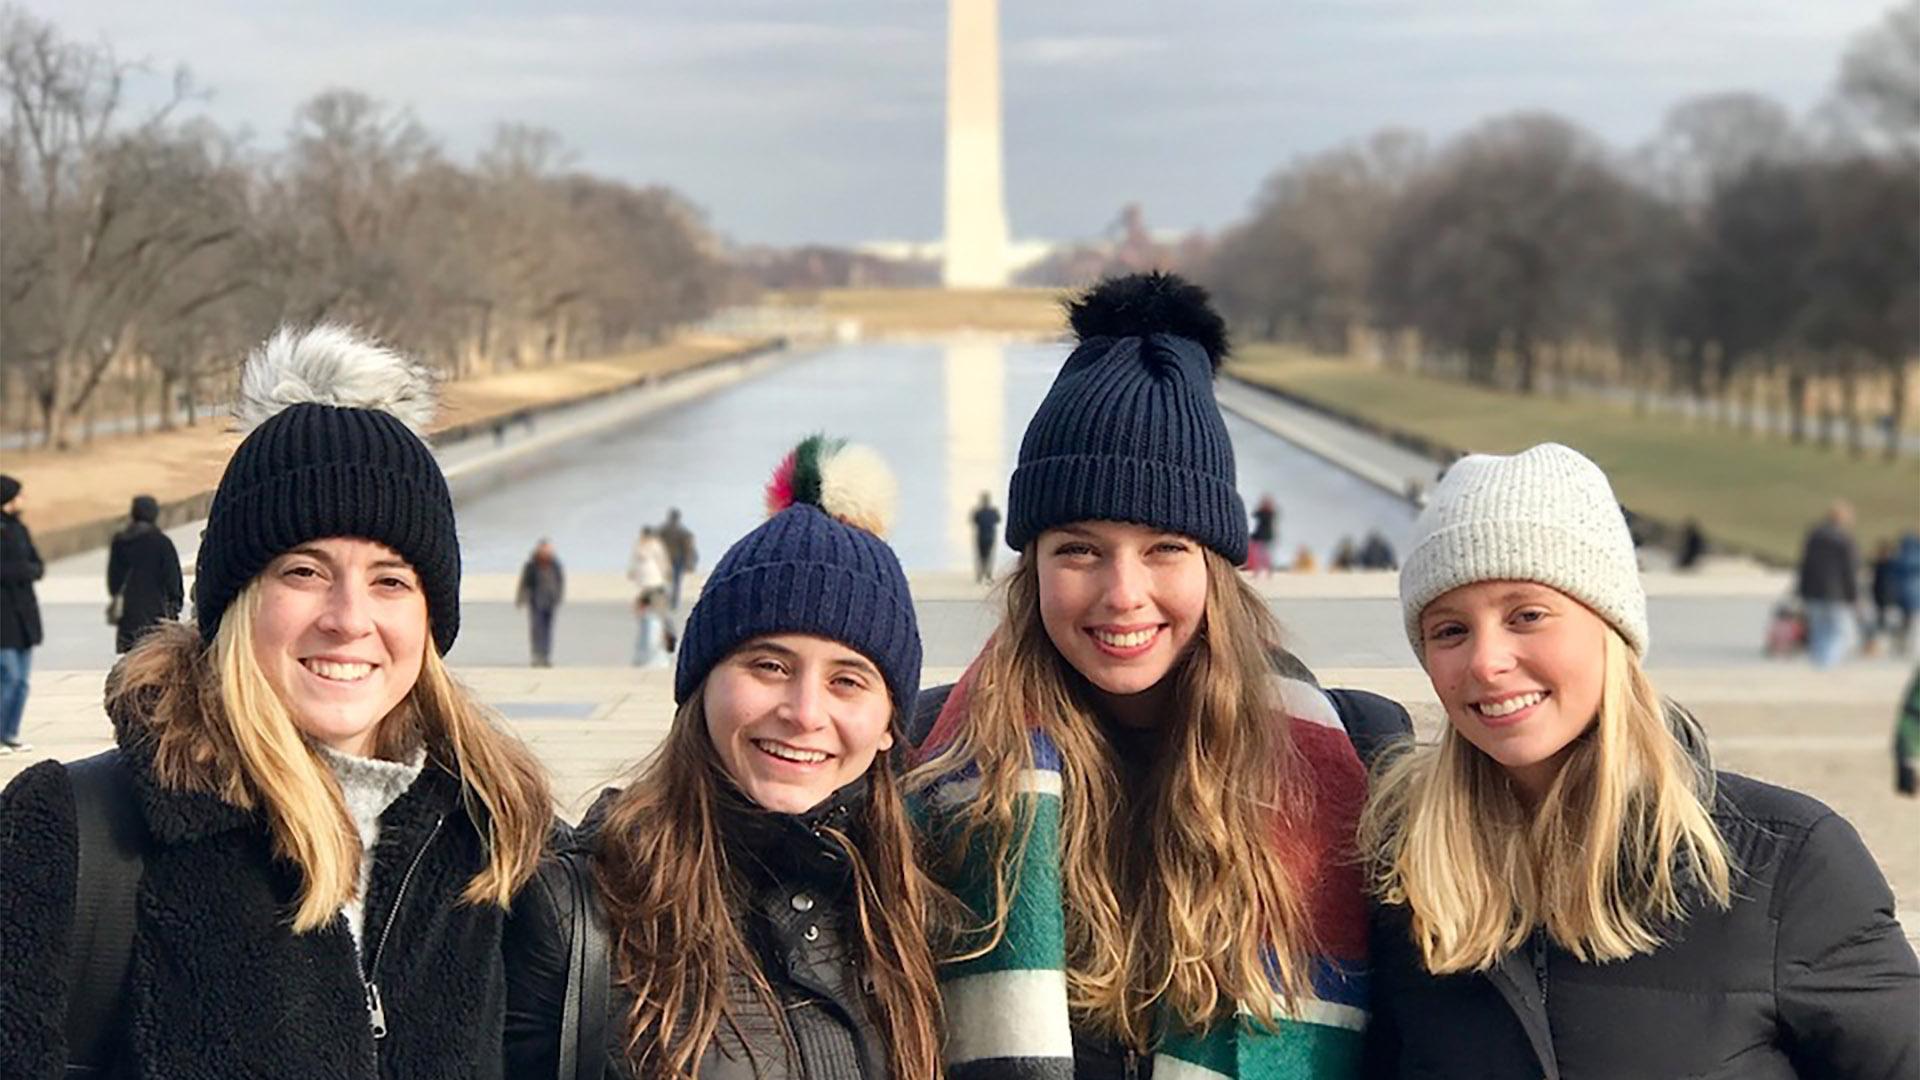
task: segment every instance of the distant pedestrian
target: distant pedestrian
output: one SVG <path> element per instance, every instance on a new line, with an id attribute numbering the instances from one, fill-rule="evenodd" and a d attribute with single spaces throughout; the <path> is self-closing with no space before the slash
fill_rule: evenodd
<path id="1" fill-rule="evenodd" d="M 1379 570 L 1397 570 L 1397 559 L 1392 545 L 1378 529 L 1370 530 L 1360 550 L 1358 557 L 1358 564 L 1362 569 Z"/>
<path id="2" fill-rule="evenodd" d="M 1807 535 L 1798 569 L 1798 595 L 1803 604 L 1808 631 L 1808 653 L 1815 667 L 1826 668 L 1838 662 L 1847 645 L 1858 595 L 1859 559 L 1851 529 L 1853 517 L 1850 504 L 1836 500 L 1824 521 Z"/>
<path id="3" fill-rule="evenodd" d="M 1330 569 L 1334 571 L 1351 571 L 1359 566 L 1359 557 L 1353 539 L 1349 536 L 1343 536 L 1337 545 L 1330 564 Z"/>
<path id="4" fill-rule="evenodd" d="M 1899 603 L 1904 629 L 1896 647 L 1904 655 L 1910 655 L 1914 646 L 1914 630 L 1916 622 L 1920 620 L 1920 530 L 1909 530 L 1901 538 L 1898 544 L 1896 557 L 1899 585 Z"/>
<path id="5" fill-rule="evenodd" d="M 1301 545 L 1298 550 L 1291 566 L 1292 571 L 1304 573 L 1315 572 L 1318 568 L 1318 564 L 1311 548 L 1307 545 Z"/>
<path id="6" fill-rule="evenodd" d="M 1684 571 L 1697 569 L 1707 550 L 1707 542 L 1703 531 L 1696 519 L 1688 519 L 1684 526 L 1675 565 L 1677 569 Z"/>
<path id="7" fill-rule="evenodd" d="M 42 642 L 43 632 L 34 583 L 42 577 L 45 569 L 22 517 L 25 502 L 22 483 L 12 476 L 0 474 L 0 755 L 32 749 L 19 737 L 28 692 L 32 649 Z"/>
<path id="8" fill-rule="evenodd" d="M 671 560 L 655 526 L 643 526 L 630 554 L 627 574 L 641 595 L 654 590 L 664 590 L 669 584 Z"/>
<path id="9" fill-rule="evenodd" d="M 175 544 L 157 524 L 159 506 L 152 495 L 138 495 L 132 499 L 129 524 L 112 539 L 106 579 L 116 630 L 116 653 L 126 653 L 141 635 L 163 621 L 175 619 L 183 608 L 184 594 L 180 560 Z"/>
<path id="10" fill-rule="evenodd" d="M 659 527 L 659 536 L 666 550 L 669 560 L 669 601 L 672 608 L 676 610 L 680 607 L 683 576 L 696 570 L 698 557 L 693 533 L 682 523 L 680 511 L 676 508 L 670 508 L 666 521 Z"/>
<path id="11" fill-rule="evenodd" d="M 1273 568 L 1272 549 L 1278 538 L 1280 511 L 1271 495 L 1263 495 L 1251 516 L 1252 526 L 1250 530 L 1247 569 L 1256 574 L 1272 573 Z"/>
<path id="12" fill-rule="evenodd" d="M 532 667 L 551 667 L 554 617 L 564 598 L 564 573 L 550 540 L 542 538 L 523 568 L 516 593 L 515 605 L 528 609 Z"/>
<path id="13" fill-rule="evenodd" d="M 1867 627 L 1863 651 L 1872 654 L 1883 638 L 1891 642 L 1891 649 L 1896 655 L 1902 651 L 1910 630 L 1910 614 L 1903 609 L 1901 570 L 1894 541 L 1887 539 L 1877 545 L 1870 567 L 1873 613 Z"/>
<path id="14" fill-rule="evenodd" d="M 667 609 L 666 590 L 660 586 L 643 589 L 635 601 L 635 610 L 638 626 L 632 665 L 642 668 L 665 668 L 674 646 Z"/>
<path id="15" fill-rule="evenodd" d="M 979 502 L 971 516 L 974 532 L 975 554 L 975 578 L 977 583 L 986 583 L 992 581 L 994 549 L 998 543 L 1001 512 L 993 505 L 990 493 L 982 490 Z"/>
<path id="16" fill-rule="evenodd" d="M 1920 665 L 1917 665 L 1902 697 L 1896 719 L 1895 750 L 1895 783 L 1897 793 L 1910 797 L 1920 797 L 1920 736 Z"/>

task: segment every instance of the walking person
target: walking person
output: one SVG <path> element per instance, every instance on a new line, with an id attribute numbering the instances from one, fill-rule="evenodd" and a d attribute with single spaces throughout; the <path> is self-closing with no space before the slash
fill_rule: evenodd
<path id="1" fill-rule="evenodd" d="M 993 505 L 990 493 L 983 490 L 978 504 L 970 515 L 974 533 L 975 561 L 975 580 L 979 585 L 992 582 L 994 566 L 994 550 L 999 541 L 999 528 L 1002 518 L 1001 512 Z"/>
<path id="2" fill-rule="evenodd" d="M 1850 504 L 1836 500 L 1823 522 L 1809 533 L 1805 541 L 1798 569 L 1797 588 L 1807 624 L 1807 650 L 1815 668 L 1829 668 L 1840 660 L 1851 639 L 1856 616 L 1860 570 L 1856 544 L 1851 531 L 1853 513 Z"/>
<path id="3" fill-rule="evenodd" d="M 1007 544 L 1019 552 L 997 629 L 956 685 L 926 691 L 918 710 L 934 715 L 909 779 L 934 876 L 967 906 L 944 968 L 949 1076 L 1090 1078 L 1216 1076 L 1261 1080 L 1355 1076 L 1365 1014 L 1365 908 L 1352 837 L 1366 782 L 1360 761 L 1319 691 L 1286 697 L 1269 671 L 1279 638 L 1271 612 L 1242 575 L 1250 519 L 1237 492 L 1233 451 L 1212 385 L 1226 348 L 1225 327 L 1201 290 L 1167 274 L 1103 281 L 1069 308 L 1078 342 L 1026 430 L 1009 494 Z"/>
<path id="4" fill-rule="evenodd" d="M 675 678 L 676 713 L 663 746 L 625 789 L 606 792 L 585 817 L 575 856 L 549 861 L 517 905 L 507 938 L 507 1070 L 514 1077 L 552 1077 L 568 1052 L 578 1050 L 572 1075 L 649 1080 L 935 1080 L 940 1074 L 939 1001 L 926 929 L 936 893 L 915 861 L 913 835 L 888 755 L 918 686 L 922 651 L 912 600 L 899 561 L 880 537 L 892 512 L 894 482 L 873 452 L 814 436 L 787 460 L 770 491 L 770 518 L 725 553 L 688 617 Z M 585 979 L 612 982 L 611 1001 L 569 1022 L 569 966 L 586 946 L 583 933 L 612 946 Z M 592 897 L 585 922 L 570 897 Z"/>
<path id="5" fill-rule="evenodd" d="M 642 527 L 630 554 L 627 575 L 641 595 L 652 590 L 668 588 L 669 583 L 670 558 L 656 528 L 649 525 Z"/>
<path id="6" fill-rule="evenodd" d="M 538 765 L 450 676 L 441 658 L 459 630 L 460 554 L 446 479 L 418 431 L 431 413 L 431 381 L 424 369 L 337 326 L 302 332 L 283 330 L 246 360 L 237 415 L 251 427 L 220 478 L 197 559 L 195 623 L 165 622 L 138 640 L 109 676 L 105 697 L 118 748 L 79 763 L 42 762 L 15 777 L 0 799 L 0 1076 L 49 1080 L 91 1065 L 99 1077 L 406 1079 L 500 1078 L 504 1006 L 499 940 L 510 896 L 533 872 L 554 819 Z"/>
<path id="7" fill-rule="evenodd" d="M 698 554 L 693 533 L 682 523 L 680 510 L 671 507 L 665 522 L 660 526 L 658 534 L 667 552 L 670 576 L 669 589 L 670 607 L 676 611 L 680 609 L 683 577 L 697 569 Z"/>
<path id="8" fill-rule="evenodd" d="M 1894 896 L 1853 827 L 1825 806 L 1794 792 L 1711 768 L 1705 738 L 1692 717 L 1659 696 L 1641 665 L 1649 642 L 1646 600 L 1627 528 L 1604 473 L 1574 450 L 1548 443 L 1511 456 L 1474 455 L 1455 463 L 1420 516 L 1399 584 L 1406 634 L 1447 715 L 1438 745 L 1407 746 L 1378 767 L 1361 837 L 1379 904 L 1373 921 L 1374 1013 L 1367 1035 L 1369 1076 L 1501 1080 L 1508 1077 L 1766 1077 L 1844 1080 L 1914 1076 L 1920 1069 L 1920 969 L 1894 915 Z"/>
<path id="9" fill-rule="evenodd" d="M 25 505 L 22 482 L 10 475 L 0 474 L 0 755 L 32 750 L 20 735 L 29 688 L 32 650 L 43 641 L 43 630 L 34 583 L 44 575 L 44 567 L 23 517 Z"/>
<path id="10" fill-rule="evenodd" d="M 1248 570 L 1259 575 L 1270 574 L 1273 570 L 1273 545 L 1278 541 L 1279 509 L 1271 495 L 1263 495 L 1252 514 L 1252 526 L 1249 537 L 1249 547 Z"/>
<path id="11" fill-rule="evenodd" d="M 175 544 L 157 524 L 159 505 L 151 495 L 134 496 L 129 513 L 130 523 L 112 539 L 107 570 L 107 586 L 116 618 L 116 653 L 126 653 L 140 636 L 162 622 L 176 618 L 182 609 L 184 594 L 180 562 Z"/>
<path id="12" fill-rule="evenodd" d="M 528 611 L 532 667 L 552 667 L 553 629 L 558 608 L 564 600 L 565 586 L 564 570 L 549 539 L 542 538 L 523 567 L 516 590 L 515 605 Z"/>

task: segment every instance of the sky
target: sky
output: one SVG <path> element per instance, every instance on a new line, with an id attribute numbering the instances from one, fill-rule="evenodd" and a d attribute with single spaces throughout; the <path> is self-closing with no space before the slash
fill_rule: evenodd
<path id="1" fill-rule="evenodd" d="M 278 146 L 298 103 L 327 88 L 350 87 L 411 110 L 451 156 L 468 159 L 504 120 L 557 131 L 581 169 L 638 183 L 669 185 L 703 208 L 719 233 L 740 244 L 935 240 L 941 224 L 946 4 L 937 0 L 525 0 L 346 0 L 291 5 L 280 0 L 26 0 L 22 6 L 73 36 L 166 71 L 183 64 L 210 95 L 195 108 L 266 150 Z M 1699 94 L 1738 90 L 1767 94 L 1801 115 L 1827 95 L 1848 41 L 1883 18 L 1888 0 L 1012 0 L 1001 5 L 1007 209 L 1015 236 L 1059 241 L 1096 235 L 1132 201 L 1155 229 L 1219 228 L 1243 216 L 1265 177 L 1291 160 L 1397 125 L 1441 140 L 1494 116 L 1526 109 L 1555 110 L 1623 150 L 1652 135 L 1670 105 Z"/>

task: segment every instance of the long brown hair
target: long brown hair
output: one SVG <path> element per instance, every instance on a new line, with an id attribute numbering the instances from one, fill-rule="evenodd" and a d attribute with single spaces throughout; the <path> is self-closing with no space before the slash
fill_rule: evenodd
<path id="1" fill-rule="evenodd" d="M 636 1076 L 690 1080 L 724 1022 L 737 1035 L 742 1030 L 727 992 L 730 981 L 745 980 L 772 1016 L 782 1012 L 737 919 L 747 897 L 740 869 L 730 864 L 720 831 L 718 808 L 728 783 L 706 730 L 703 690 L 697 690 L 678 708 L 666 740 L 615 800 L 598 826 L 595 873 L 615 936 L 614 979 L 635 996 L 626 1034 L 627 1058 Z M 858 963 L 873 988 L 876 1018 L 885 1034 L 893 1076 L 937 1078 L 941 1073 L 940 1002 L 926 930 L 939 891 L 922 872 L 898 783 L 883 751 L 868 770 L 869 796 L 851 831 L 823 830 L 848 857 L 855 874 Z"/>
<path id="2" fill-rule="evenodd" d="M 965 723 L 955 741 L 907 777 L 908 790 L 919 790 L 969 763 L 979 768 L 983 782 L 939 864 L 956 872 L 971 851 L 986 850 L 993 861 L 995 902 L 978 945 L 958 958 L 983 955 L 1002 939 L 1017 881 L 1011 880 L 1032 819 L 1021 811 L 1021 775 L 1034 767 L 1029 732 L 1038 727 L 1062 755 L 1062 853 L 1069 1004 L 1076 1016 L 1134 1048 L 1151 1045 L 1157 1003 L 1188 1029 L 1199 1029 L 1241 1009 L 1268 1025 L 1309 993 L 1308 958 L 1313 948 L 1306 899 L 1311 884 L 1289 839 L 1306 826 L 1312 797 L 1273 686 L 1268 657 L 1280 636 L 1268 607 L 1225 558 L 1203 548 L 1209 582 L 1204 619 L 1189 649 L 1168 677 L 1177 680 L 1160 751 L 1144 789 L 1131 791 L 1121 783 L 1115 752 L 1072 668 L 1052 643 L 1041 620 L 1036 544 L 1029 545 L 1004 584 L 1005 616 L 977 666 Z"/>
<path id="3" fill-rule="evenodd" d="M 168 622 L 143 637 L 114 670 L 107 687 L 107 707 L 115 713 L 138 712 L 153 742 L 155 776 L 167 789 L 210 793 L 231 805 L 264 813 L 276 855 L 299 867 L 302 881 L 291 925 L 300 933 L 324 927 L 357 891 L 361 844 L 332 771 L 318 755 L 260 669 L 253 651 L 253 624 L 261 598 L 256 578 L 226 610 L 212 645 L 203 645 L 192 626 Z M 464 889 L 463 901 L 504 906 L 535 870 L 554 817 L 545 772 L 524 744 L 506 732 L 449 672 L 429 638 L 419 676 L 408 695 L 377 727 L 371 752 L 394 759 L 423 744 L 433 762 L 457 774 L 471 819 L 487 838 L 488 861 Z"/>

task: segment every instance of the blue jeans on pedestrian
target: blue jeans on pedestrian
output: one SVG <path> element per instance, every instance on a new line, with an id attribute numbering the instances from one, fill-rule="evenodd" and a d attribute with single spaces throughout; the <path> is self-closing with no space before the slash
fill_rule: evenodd
<path id="1" fill-rule="evenodd" d="M 31 648 L 0 648 L 0 742 L 11 744 L 18 741 L 28 692 L 31 661 Z"/>
<path id="2" fill-rule="evenodd" d="M 530 607 L 530 640 L 532 655 L 532 665 L 538 667 L 550 667 L 551 661 L 555 608 Z"/>
<path id="3" fill-rule="evenodd" d="M 1826 601 L 1810 600 L 1805 602 L 1805 614 L 1807 625 L 1807 648 L 1810 659 L 1816 668 L 1829 668 L 1839 661 L 1849 641 L 1849 629 L 1854 621 L 1851 605 L 1844 601 Z"/>

